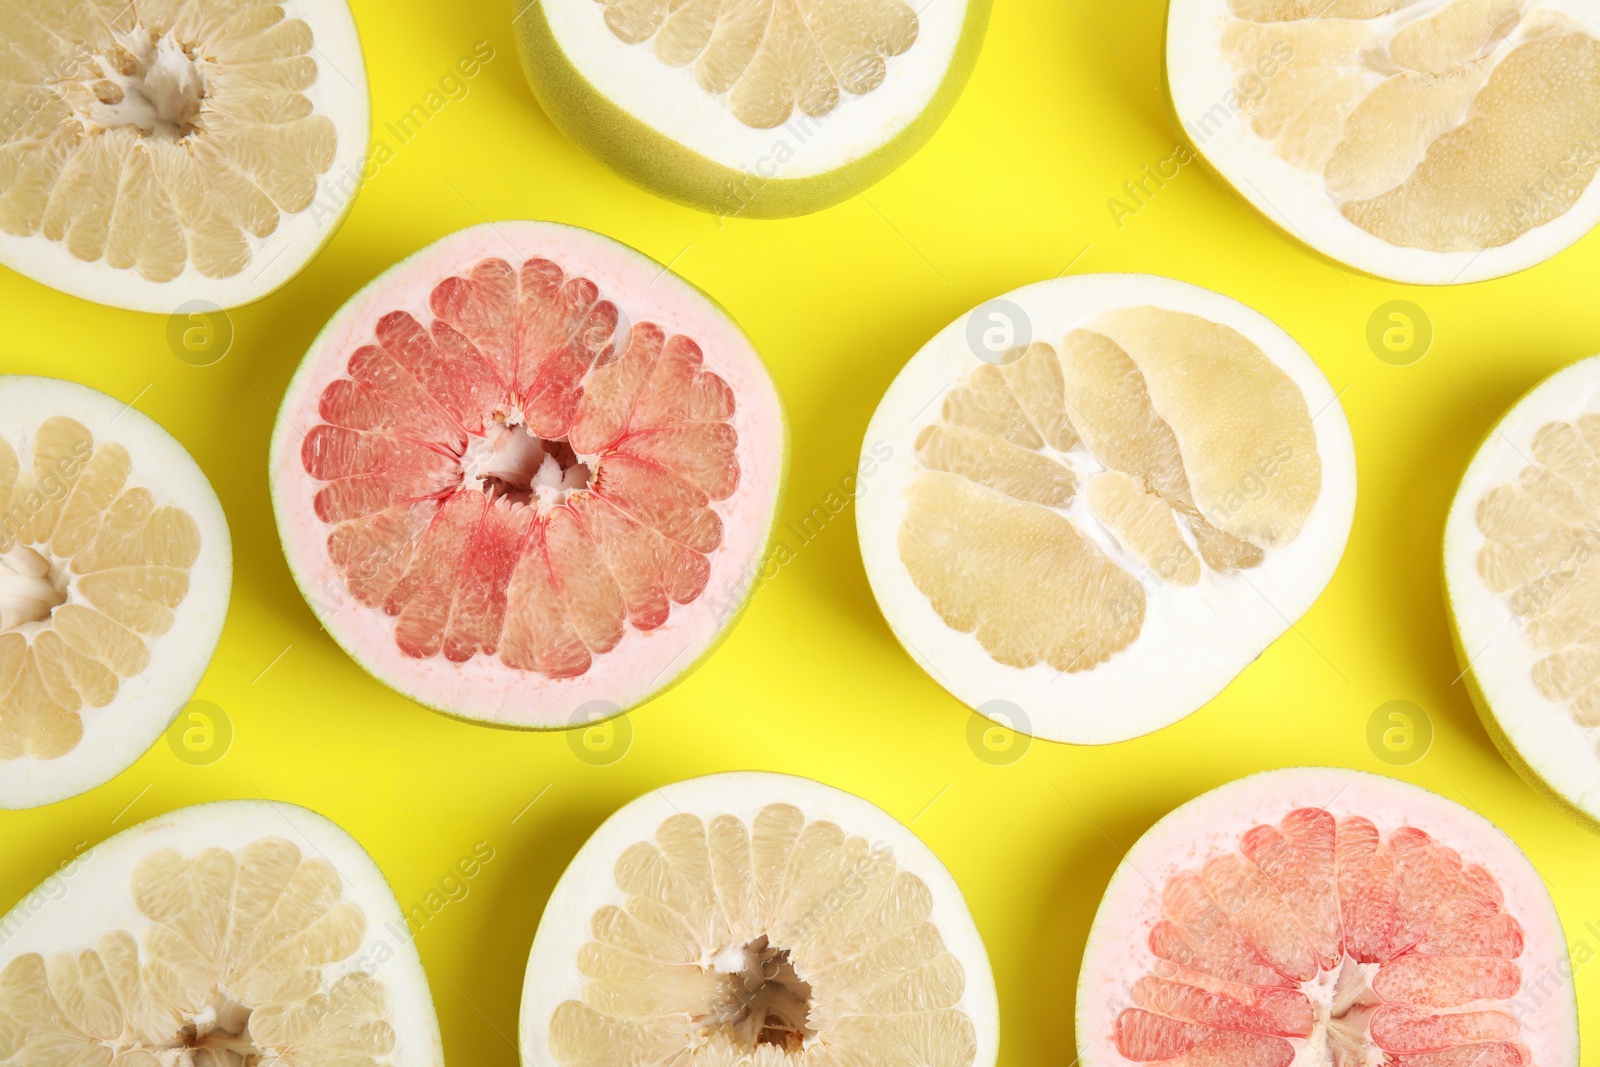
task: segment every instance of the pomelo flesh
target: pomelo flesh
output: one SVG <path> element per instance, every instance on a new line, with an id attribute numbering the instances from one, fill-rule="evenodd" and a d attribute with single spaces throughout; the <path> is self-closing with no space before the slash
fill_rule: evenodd
<path id="1" fill-rule="evenodd" d="M 1600 688 L 1596 688 L 1596 559 L 1600 552 L 1600 406 L 1600 356 L 1572 364 L 1535 387 L 1508 411 L 1481 445 L 1463 477 L 1447 521 L 1444 548 L 1445 583 L 1455 646 L 1469 692 L 1495 743 L 1529 783 L 1592 829 L 1600 829 Z"/>
<path id="2" fill-rule="evenodd" d="M 501 223 L 460 232 L 396 267 L 345 306 L 313 346 L 289 390 L 274 440 L 273 475 L 279 523 L 292 568 L 329 630 L 364 666 L 411 697 L 448 712 L 508 725 L 569 726 L 581 707 L 625 710 L 676 679 L 725 632 L 750 589 L 774 522 L 785 462 L 785 427 L 775 388 L 750 343 L 712 302 L 643 256 L 589 232 L 542 223 Z"/>
<path id="3" fill-rule="evenodd" d="M 1102 744 L 1146 733 L 1187 715 L 1217 693 L 1308 607 L 1336 567 L 1354 511 L 1354 459 L 1347 426 L 1330 385 L 1303 350 L 1267 320 L 1220 295 L 1175 281 L 1139 275 L 1104 275 L 1041 282 L 985 303 L 941 332 L 911 359 L 880 402 L 863 442 L 859 534 L 869 582 L 890 626 L 911 655 L 943 686 L 975 710 L 1000 708 L 1024 732 L 1056 740 Z M 995 316 L 1006 317 L 1017 341 L 1002 351 L 981 351 L 973 336 Z"/>
<path id="4" fill-rule="evenodd" d="M 438 1067 L 444 1058 L 426 978 L 395 898 L 372 860 L 343 830 L 308 810 L 275 802 L 229 801 L 182 809 L 139 825 L 73 858 L 0 922 L 0 1061 L 22 1064 L 109 1064 L 131 1067 L 251 1067 L 255 1064 Z"/>
<path id="5" fill-rule="evenodd" d="M 9 58 L 0 106 L 6 117 L 0 147 L 0 262 L 51 286 L 109 305 L 166 313 L 194 300 L 225 308 L 265 296 L 297 273 L 337 228 L 353 200 L 365 156 L 369 124 L 364 62 L 351 15 L 343 0 L 213 0 L 198 5 L 165 0 L 134 4 L 105 0 L 12 0 L 0 5 L 0 35 Z"/>
<path id="6" fill-rule="evenodd" d="M 128 767 L 161 735 L 196 688 L 218 641 L 228 605 L 232 563 L 228 526 L 212 487 L 183 447 L 156 424 L 122 402 L 76 383 L 26 376 L 0 376 L 0 572 L 0 808 L 30 807 L 58 801 L 100 785 Z"/>
<path id="7" fill-rule="evenodd" d="M 966 1067 L 995 1063 L 999 1019 L 987 956 L 956 885 L 936 858 L 905 827 L 863 800 L 812 781 L 770 773 L 734 773 L 671 784 L 625 806 L 598 830 L 564 873 L 548 903 L 531 951 L 521 1010 L 521 1060 L 530 1067 L 615 1062 L 782 1065 L 871 1063 L 891 1067 Z"/>
<path id="8" fill-rule="evenodd" d="M 1420 0 L 1321 4 L 1248 0 L 1174 0 L 1169 13 L 1166 75 L 1173 108 L 1182 132 L 1225 181 L 1287 232 L 1335 259 L 1378 276 L 1430 285 L 1493 278 L 1537 264 L 1584 236 L 1600 218 L 1600 22 L 1591 6 L 1548 0 Z"/>
<path id="9" fill-rule="evenodd" d="M 1578 1063 L 1576 1006 L 1562 929 L 1538 874 L 1511 841 L 1482 817 L 1415 786 L 1353 771 L 1294 767 L 1251 776 L 1203 795 L 1164 818 L 1135 845 L 1114 875 L 1091 931 L 1079 984 L 1078 1042 L 1086 1067 L 1133 1063 L 1267 1067 L 1393 1063 L 1406 1067 L 1487 1064 L 1527 1067 Z"/>

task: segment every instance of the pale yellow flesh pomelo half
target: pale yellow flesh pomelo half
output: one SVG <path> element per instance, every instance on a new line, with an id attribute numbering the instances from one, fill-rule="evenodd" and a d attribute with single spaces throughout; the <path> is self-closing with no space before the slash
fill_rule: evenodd
<path id="1" fill-rule="evenodd" d="M 1497 745 L 1530 783 L 1593 829 L 1600 830 L 1600 357 L 1589 358 L 1558 372 L 1517 401 L 1488 436 L 1464 475 L 1447 522 L 1444 546 L 1444 573 L 1454 639 L 1469 692 Z"/>
<path id="2" fill-rule="evenodd" d="M 217 644 L 227 610 L 232 572 L 230 537 L 224 514 L 207 479 L 182 446 L 152 421 L 122 402 L 76 383 L 28 376 L 0 376 L 0 610 L 0 808 L 31 807 L 75 796 L 120 774 L 152 745 L 193 694 Z"/>
<path id="3" fill-rule="evenodd" d="M 1600 217 L 1600 7 L 1581 0 L 1171 0 L 1167 26 L 1166 81 L 1176 122 L 1202 159 L 1242 196 L 1286 231 L 1328 257 L 1374 275 L 1412 283 L 1449 284 L 1493 278 L 1536 265 L 1579 240 Z"/>
<path id="4" fill-rule="evenodd" d="M 168 314 L 192 300 L 228 308 L 263 297 L 297 274 L 338 228 L 358 188 L 370 128 L 365 62 L 345 0 L 0 0 L 0 42 L 5 54 L 0 103 L 0 263 L 65 292 L 114 306 Z"/>
<path id="5" fill-rule="evenodd" d="M 1042 738 L 1104 744 L 1140 735 L 1182 718 L 1213 697 L 1304 612 L 1329 580 L 1342 553 L 1354 511 L 1355 469 L 1349 429 L 1332 387 L 1302 349 L 1267 319 L 1221 295 L 1166 278 L 1100 274 L 1042 282 L 986 303 L 942 331 L 913 357 L 889 389 L 868 427 L 859 474 L 858 526 L 867 576 L 890 627 L 916 660 L 961 701 L 1009 726 Z"/>
<path id="6" fill-rule="evenodd" d="M 0 1063 L 44 1065 L 115 1064 L 119 1067 L 441 1067 L 444 1061 L 431 994 L 405 919 L 381 872 L 359 844 L 339 827 L 307 809 L 269 801 L 226 801 L 182 809 L 141 824 L 70 859 L 0 921 Z"/>
<path id="7" fill-rule="evenodd" d="M 865 800 L 814 781 L 774 773 L 730 773 L 667 785 L 630 803 L 606 821 L 571 862 L 545 908 L 529 959 L 521 1009 L 520 1044 L 524 1067 L 569 1067 L 619 1063 L 775 1067 L 993 1067 L 998 1049 L 998 1006 L 987 954 L 958 887 L 941 863 L 908 828 Z"/>
<path id="8" fill-rule="evenodd" d="M 924 144 L 952 108 L 975 62 L 989 16 L 990 0 L 937 0 L 914 6 L 907 0 L 721 0 L 675 5 L 649 0 L 514 0 L 514 24 L 525 73 L 542 107 L 567 136 L 623 176 L 657 194 L 718 215 L 755 218 L 799 216 L 838 203 L 880 180 Z"/>

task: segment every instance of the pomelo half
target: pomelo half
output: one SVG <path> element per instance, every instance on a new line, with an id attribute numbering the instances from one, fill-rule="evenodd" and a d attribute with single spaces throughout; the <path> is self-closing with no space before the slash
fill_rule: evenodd
<path id="1" fill-rule="evenodd" d="M 302 807 L 266 801 L 226 801 L 182 809 L 130 829 L 70 860 L 0 922 L 0 1063 L 46 1065 L 115 1064 L 119 1067 L 249 1067 L 265 1063 L 296 1067 L 442 1067 L 443 1057 L 431 994 L 405 921 L 384 877 L 363 849 L 339 827 Z"/>
<path id="2" fill-rule="evenodd" d="M 891 385 L 868 426 L 859 474 L 858 527 L 867 577 L 892 630 L 919 664 L 966 704 L 1028 734 L 1075 743 L 1108 743 L 1144 734 L 1184 717 L 1213 697 L 1311 605 L 1335 571 L 1351 525 L 1355 493 L 1355 459 L 1345 416 L 1326 378 L 1301 348 L 1276 325 L 1232 299 L 1175 280 L 1139 275 L 1091 275 L 1037 283 L 986 303 L 940 332 L 913 357 Z"/>
<path id="3" fill-rule="evenodd" d="M 1178 125 L 1205 161 L 1232 187 L 1276 224 L 1325 255 L 1374 275 L 1412 283 L 1447 284 L 1498 277 L 1537 264 L 1574 243 L 1600 219 L 1600 7 L 1580 0 L 1171 0 L 1166 35 L 1166 81 Z"/>
<path id="4" fill-rule="evenodd" d="M 1520 399 L 1490 432 L 1463 477 L 1447 521 L 1444 546 L 1444 574 L 1454 642 L 1467 688 L 1495 744 L 1532 785 L 1596 830 L 1600 830 L 1600 590 L 1600 357 L 1591 357 L 1557 372 Z"/>
<path id="5" fill-rule="evenodd" d="M 880 180 L 924 144 L 952 108 L 976 60 L 987 23 L 991 0 L 703 0 L 675 5 L 656 0 L 516 0 L 514 24 L 525 73 L 543 109 L 566 135 L 620 174 L 659 195 L 723 216 L 784 217 L 808 213 L 844 200 Z"/>
<path id="6" fill-rule="evenodd" d="M 522 1064 L 533 1067 L 620 1063 L 702 1065 L 933 1067 L 990 1067 L 997 1061 L 998 1006 L 987 954 L 958 888 L 942 864 L 908 828 L 863 799 L 807 779 L 750 772 L 715 775 L 665 786 L 625 806 L 596 831 L 563 874 L 545 909 L 531 952 L 521 1007 Z"/>
<path id="7" fill-rule="evenodd" d="M 216 647 L 227 610 L 232 573 L 230 537 L 225 518 L 211 485 L 180 443 L 131 406 L 82 385 L 50 378 L 0 375 L 0 797 L 0 808 L 32 807 L 67 798 L 99 785 L 129 767 L 162 734 L 194 691 Z"/>
<path id="8" fill-rule="evenodd" d="M 1130 849 L 1111 880 L 1089 935 L 1077 991 L 1077 1042 L 1083 1067 L 1161 1064 L 1176 1067 L 1366 1067 L 1574 1067 L 1579 1063 L 1576 1003 L 1564 934 L 1541 877 L 1513 842 L 1483 817 L 1425 790 L 1386 778 L 1343 769 L 1297 768 L 1255 774 L 1204 794 L 1163 818 Z"/>
<path id="9" fill-rule="evenodd" d="M 403 694 L 446 713 L 505 726 L 564 727 L 636 706 L 689 671 L 729 629 L 748 596 L 772 535 L 787 459 L 786 425 L 776 388 L 749 340 L 718 306 L 665 267 L 616 242 L 583 229 L 538 222 L 504 222 L 460 230 L 390 269 L 350 300 L 317 337 L 289 386 L 274 432 L 270 472 L 277 521 L 291 571 L 326 629 L 361 665 Z"/>
<path id="10" fill-rule="evenodd" d="M 65 292 L 110 305 L 166 314 L 193 300 L 229 308 L 265 296 L 294 276 L 334 233 L 353 200 L 368 145 L 369 113 L 365 66 L 353 20 L 344 0 L 5 0 L 0 3 L 0 42 L 5 46 L 0 85 L 0 263 Z"/>

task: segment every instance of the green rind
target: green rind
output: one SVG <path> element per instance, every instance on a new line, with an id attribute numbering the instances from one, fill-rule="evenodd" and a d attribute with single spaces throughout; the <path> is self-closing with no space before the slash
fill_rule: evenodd
<path id="1" fill-rule="evenodd" d="M 621 717 L 666 693 L 696 671 L 724 642 L 741 619 L 760 583 L 753 580 L 705 650 L 666 682 L 610 716 L 581 723 L 514 723 L 472 716 L 419 699 L 368 667 L 357 653 L 326 627 L 321 627 L 340 649 L 368 675 L 409 701 L 453 720 L 520 733 L 547 733 L 589 727 Z M 384 270 L 346 299 L 313 340 L 284 391 L 285 398 L 294 392 L 301 378 L 312 370 L 311 356 L 338 322 L 348 306 L 433 247 L 432 241 Z M 754 562 L 758 572 L 773 548 L 786 491 L 791 449 L 789 422 L 781 391 L 773 388 L 778 407 L 782 442 L 777 491 L 762 549 Z M 272 432 L 267 475 L 274 517 L 282 546 L 287 540 L 279 502 L 279 488 L 273 475 L 278 465 L 280 425 L 289 417 L 280 401 Z M 752 351 L 771 377 L 765 358 L 736 318 L 703 289 L 674 272 L 675 277 L 705 299 L 746 338 Z M 590 233 L 660 267 L 664 274 L 671 269 L 647 254 L 608 235 L 567 224 L 559 224 Z M 315 602 L 285 554 L 285 562 L 299 592 L 316 618 Z"/>
<path id="2" fill-rule="evenodd" d="M 1461 637 L 1446 564 L 1448 545 L 1449 514 L 1453 513 L 1472 463 L 1492 438 L 1499 434 L 1501 425 L 1518 406 L 1547 382 L 1558 370 L 1522 393 L 1501 415 L 1483 437 L 1458 480 L 1441 542 L 1441 582 L 1451 642 L 1466 692 L 1489 737 L 1504 759 L 1534 791 L 1542 796 L 1560 811 L 1592 832 L 1600 833 L 1600 818 L 1575 803 L 1545 778 L 1522 754 L 1510 737 L 1483 690 Z"/>
<path id="3" fill-rule="evenodd" d="M 878 182 L 908 159 L 932 136 L 954 105 L 974 68 L 986 30 L 992 0 L 970 0 L 958 43 L 941 84 L 925 109 L 902 131 L 870 153 L 834 170 L 802 179 L 767 179 L 720 164 L 655 130 L 607 98 L 578 71 L 555 40 L 543 11 L 543 0 L 535 0 L 514 16 L 513 23 L 524 73 L 542 109 L 569 139 L 626 179 L 663 198 L 723 217 L 784 218 L 812 213 L 845 200 Z"/>

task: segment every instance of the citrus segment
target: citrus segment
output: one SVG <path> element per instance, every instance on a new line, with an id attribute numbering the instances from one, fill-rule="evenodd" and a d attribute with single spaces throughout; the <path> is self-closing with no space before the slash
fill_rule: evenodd
<path id="1" fill-rule="evenodd" d="M 755 774 L 715 776 L 666 788 L 674 811 L 652 796 L 623 809 L 591 840 L 562 880 L 535 942 L 523 1004 L 523 1060 L 530 1064 L 583 1064 L 636 1059 L 640 1062 L 803 1064 L 869 1063 L 925 1067 L 964 1067 L 993 1062 L 995 1032 L 987 962 L 949 875 L 903 829 L 867 804 L 805 780 Z"/>
<path id="2" fill-rule="evenodd" d="M 1219 0 L 1184 0 L 1170 14 L 1168 70 L 1175 108 L 1186 132 L 1227 181 L 1281 225 L 1320 250 L 1377 275 L 1446 284 L 1497 276 L 1537 263 L 1579 238 L 1600 216 L 1594 180 L 1600 156 L 1600 25 L 1581 10 L 1543 0 L 1424 0 L 1409 4 L 1223 3 Z"/>
<path id="3" fill-rule="evenodd" d="M 1022 309 L 1035 341 L 991 358 L 975 359 L 969 334 L 952 325 L 915 356 L 880 405 L 863 450 L 862 481 L 887 464 L 889 488 L 864 495 L 860 530 L 869 578 L 892 626 L 914 656 L 973 707 L 1013 705 L 1044 735 L 1121 737 L 1117 716 L 1150 721 L 1152 705 L 1171 707 L 1171 695 L 1130 696 L 1142 686 L 1158 689 L 1140 664 L 1196 655 L 1214 630 L 1219 609 L 1258 619 L 1263 637 L 1287 617 L 1260 599 L 1307 552 L 1328 553 L 1314 573 L 1328 573 L 1346 528 L 1353 470 L 1333 394 L 1294 344 L 1222 298 L 1158 279 L 1110 276 L 1041 283 L 1005 297 Z M 1219 688 L 1229 677 L 1215 658 L 1196 670 Z M 1084 697 L 1069 696 L 1057 671 L 1080 676 Z M 1088 723 L 1090 705 L 1118 709 Z M 1316 417 L 1330 415 L 1334 430 L 1319 428 Z"/>
<path id="4" fill-rule="evenodd" d="M 1127 1062 L 1287 1066 L 1292 1063 L 1539 1064 L 1576 1062 L 1575 1016 L 1570 998 L 1546 987 L 1534 1001 L 1522 996 L 1525 974 L 1550 982 L 1552 961 L 1566 958 L 1559 925 L 1537 875 L 1513 846 L 1484 821 L 1415 788 L 1345 771 L 1294 769 L 1245 778 L 1180 808 L 1144 836 L 1113 880 L 1095 922 L 1080 982 L 1080 1048 L 1091 1067 Z M 1294 807 L 1272 822 L 1256 822 L 1273 803 L 1321 791 L 1330 796 L 1329 806 Z M 1121 996 L 1106 996 L 1124 965 L 1145 971 Z M 1382 823 L 1357 812 L 1383 804 Z"/>
<path id="5" fill-rule="evenodd" d="M 485 688 L 470 699 L 492 716 L 550 715 L 548 708 L 518 706 L 511 694 L 523 673 L 554 681 L 592 679 L 594 697 L 621 706 L 628 687 L 645 685 L 676 657 L 636 676 L 633 658 L 663 655 L 674 642 L 697 643 L 730 620 L 701 610 L 674 626 L 710 589 L 716 558 L 726 556 L 723 590 L 741 598 L 757 530 L 769 530 L 783 439 L 775 395 L 749 346 L 697 292 L 661 285 L 663 274 L 636 254 L 584 232 L 540 224 L 511 224 L 458 235 L 421 254 L 430 266 L 402 268 L 356 300 L 359 310 L 334 320 L 338 339 L 315 345 L 291 394 L 275 447 L 275 479 L 293 486 L 296 524 L 285 532 L 293 564 L 323 573 L 313 599 L 349 601 L 347 625 L 368 634 L 359 653 L 440 690 L 429 701 L 454 708 L 468 691 L 445 680 L 454 663 Z M 505 232 L 523 232 L 534 251 L 513 262 L 489 251 Z M 642 634 L 674 635 L 645 649 Z M 688 323 L 699 337 L 670 327 L 674 319 Z M 644 318 L 648 300 L 664 320 Z M 605 293 L 589 273 L 611 279 Z"/>
<path id="6" fill-rule="evenodd" d="M 303 264 L 348 203 L 312 212 L 321 181 L 339 159 L 358 158 L 365 147 L 366 119 L 359 51 L 345 11 L 307 11 L 292 0 L 224 0 L 212 4 L 91 4 L 86 11 L 71 3 L 0 5 L 0 36 L 8 45 L 7 81 L 0 103 L 16 121 L 7 122 L 0 158 L 0 230 L 11 236 L 9 263 L 52 284 L 69 262 L 28 242 L 51 241 L 76 262 L 102 264 L 106 270 L 79 273 L 72 290 L 109 303 L 145 306 L 175 280 L 193 281 L 193 292 L 217 293 L 233 304 L 261 295 Z M 193 293 L 188 284 L 159 310 L 168 311 Z M 138 282 L 106 276 L 122 272 L 136 273 Z M 274 267 L 274 249 L 292 263 Z"/>

